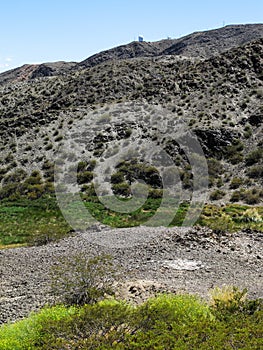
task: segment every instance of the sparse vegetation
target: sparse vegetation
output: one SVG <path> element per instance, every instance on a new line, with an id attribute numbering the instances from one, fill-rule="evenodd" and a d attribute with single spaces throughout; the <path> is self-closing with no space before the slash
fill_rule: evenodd
<path id="1" fill-rule="evenodd" d="M 253 237 L 263 231 L 262 148 L 262 44 L 262 29 L 253 26 L 253 34 L 239 36 L 234 27 L 227 28 L 235 37 L 236 47 L 232 47 L 218 29 L 220 40 L 211 49 L 209 37 L 196 45 L 192 45 L 199 36 L 188 37 L 187 45 L 168 44 L 170 40 L 148 45 L 141 44 L 139 51 L 135 43 L 98 55 L 79 64 L 58 63 L 42 65 L 50 74 L 38 76 L 38 66 L 29 66 L 30 75 L 24 66 L 0 76 L 0 248 L 40 245 L 59 240 L 72 233 L 72 229 L 64 218 L 56 202 L 54 186 L 54 171 L 57 152 L 63 144 L 64 136 L 70 130 L 78 134 L 75 124 L 81 120 L 86 127 L 83 134 L 75 138 L 82 155 L 77 159 L 73 144 L 63 152 L 60 162 L 73 163 L 64 179 L 79 185 L 82 203 L 98 222 L 114 227 L 129 227 L 143 225 L 159 211 L 166 216 L 168 210 L 160 205 L 166 190 L 156 166 L 147 161 L 139 147 L 150 144 L 167 152 L 177 169 L 178 181 L 183 190 L 182 200 L 170 226 L 182 225 L 191 204 L 194 176 L 187 151 L 192 152 L 190 139 L 170 140 L 185 123 L 189 133 L 195 133 L 207 159 L 209 178 L 208 201 L 196 223 L 198 233 L 205 231 L 201 226 L 207 226 L 209 239 L 216 241 L 238 230 L 247 238 L 246 229 Z M 209 303 L 193 295 L 179 294 L 163 294 L 135 306 L 114 298 L 112 287 L 115 277 L 110 256 L 103 255 L 88 259 L 82 254 L 72 254 L 54 263 L 52 291 L 61 304 L 45 308 L 21 321 L 0 327 L 0 350 L 101 349 L 176 349 L 181 350 L 262 349 L 262 300 L 248 300 L 246 291 L 230 286 L 213 289 Z M 139 179 L 143 179 L 149 192 L 147 200 L 138 209 L 128 213 L 114 212 L 99 201 L 95 191 L 96 165 L 108 160 L 107 180 L 121 204 L 132 199 L 131 186 Z M 114 169 L 110 157 L 120 154 L 134 142 L 136 146 L 128 152 Z M 4 304 L 9 297 L 16 303 L 24 302 L 10 293 L 7 298 L 0 296 Z M 162 155 L 156 153 L 152 159 L 163 166 L 164 162 Z M 162 114 L 162 108 L 173 113 L 167 123 Z M 263 257 L 249 253 L 249 258 L 254 264 Z M 224 240 L 218 254 L 225 254 Z M 156 111 L 158 124 L 151 123 Z M 27 249 L 38 251 L 51 248 L 47 247 Z M 150 247 L 146 262 L 151 264 Z M 191 251 L 196 242 L 192 242 L 186 250 Z M 73 210 L 79 202 L 74 202 L 68 210 Z M 178 243 L 185 238 L 177 236 Z M 16 288 L 17 281 L 9 287 Z"/>
<path id="2" fill-rule="evenodd" d="M 247 155 L 245 159 L 246 165 L 250 166 L 255 164 L 259 162 L 260 162 L 263 157 L 263 150 L 260 148 L 257 149 L 252 151 Z"/>
<path id="3" fill-rule="evenodd" d="M 247 175 L 251 178 L 261 178 L 262 180 L 263 176 L 263 165 L 257 165 L 252 167 L 247 170 Z"/>
<path id="4" fill-rule="evenodd" d="M 88 260 L 84 254 L 80 254 L 66 258 L 61 258 L 58 262 L 52 269 L 52 290 L 62 303 L 68 306 L 78 306 L 95 303 L 106 296 L 113 295 L 112 284 L 116 277 L 116 271 L 114 271 L 111 261 L 111 257 L 106 255 L 99 256 L 89 259 Z"/>

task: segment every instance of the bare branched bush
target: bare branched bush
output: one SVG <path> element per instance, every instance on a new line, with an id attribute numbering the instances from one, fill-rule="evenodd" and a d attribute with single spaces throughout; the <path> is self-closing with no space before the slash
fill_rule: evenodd
<path id="1" fill-rule="evenodd" d="M 53 294 L 57 296 L 61 302 L 67 305 L 81 305 L 94 303 L 102 299 L 107 295 L 112 295 L 113 291 L 112 287 L 117 275 L 112 263 L 110 255 L 102 255 L 89 259 L 83 254 L 79 254 L 72 257 L 61 258 L 55 266 L 51 270 L 51 287 Z"/>

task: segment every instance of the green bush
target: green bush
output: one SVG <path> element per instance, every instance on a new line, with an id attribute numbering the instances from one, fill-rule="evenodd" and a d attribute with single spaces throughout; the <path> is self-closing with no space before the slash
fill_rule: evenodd
<path id="1" fill-rule="evenodd" d="M 125 197 L 129 197 L 131 194 L 131 188 L 129 184 L 125 182 L 120 183 L 114 184 L 112 186 L 113 193 L 116 195 L 122 196 Z"/>
<path id="2" fill-rule="evenodd" d="M 58 322 L 55 320 L 45 324 L 41 324 L 41 328 L 44 335 L 36 343 L 36 348 L 41 350 L 58 349 L 67 349 L 69 345 L 73 349 L 107 349 L 118 348 L 118 344 L 122 340 L 124 340 L 125 335 L 132 330 L 132 320 L 133 309 L 130 305 L 113 300 L 104 300 L 92 305 L 85 305 L 74 314 L 72 316 L 66 317 Z"/>
<path id="3" fill-rule="evenodd" d="M 150 299 L 141 306 L 138 307 L 138 318 L 136 321 L 140 326 L 143 331 L 147 331 L 153 327 L 157 324 L 161 323 L 165 323 L 169 324 L 175 321 L 181 324 L 189 324 L 201 320 L 208 319 L 212 322 L 213 318 L 208 306 L 197 297 L 192 295 L 181 295 L 165 294 L 159 296 L 155 298 Z"/>
<path id="4" fill-rule="evenodd" d="M 57 323 L 62 321 L 64 318 L 68 318 L 76 312 L 76 309 L 72 307 L 68 308 L 59 305 L 52 308 L 43 308 L 40 312 L 31 314 L 28 318 L 13 324 L 7 324 L 0 327 L 0 350 L 20 350 L 37 349 L 35 345 L 43 336 L 43 329 L 45 325 L 53 322 L 53 321 Z"/>
<path id="5" fill-rule="evenodd" d="M 112 184 L 116 184 L 124 182 L 124 174 L 121 172 L 119 171 L 117 172 L 113 174 L 112 174 L 111 178 L 111 182 Z"/>
<path id="6" fill-rule="evenodd" d="M 121 163 L 117 166 L 117 171 L 116 173 L 112 175 L 112 180 L 116 182 L 112 183 L 117 183 L 120 179 L 122 174 L 125 180 L 130 184 L 136 180 L 141 179 L 145 181 L 147 185 L 148 185 L 154 188 L 161 188 L 162 186 L 162 182 L 158 172 L 156 168 L 147 164 L 140 162 L 135 159 L 134 159 L 130 161 L 125 161 Z"/>
<path id="7" fill-rule="evenodd" d="M 232 286 L 225 286 L 222 288 L 216 288 L 211 291 L 212 301 L 212 307 L 213 313 L 218 319 L 223 320 L 228 319 L 226 318 L 231 317 L 235 314 L 249 315 L 253 314 L 262 307 L 262 300 L 247 300 L 247 289 L 240 290 L 239 288 Z"/>
<path id="8" fill-rule="evenodd" d="M 186 295 L 162 295 L 147 301 L 141 305 L 134 307 L 121 301 L 109 300 L 104 300 L 92 305 L 85 305 L 80 308 L 59 306 L 51 308 L 46 308 L 24 320 L 13 324 L 5 325 L 0 328 L 0 350 L 44 350 L 73 349 L 77 350 L 98 349 L 150 350 L 155 349 L 205 350 L 218 349 L 260 349 L 262 345 L 263 313 L 261 300 L 246 300 L 244 291 L 240 291 L 236 288 L 231 287 L 216 290 L 211 305 L 194 296 Z"/>
<path id="9" fill-rule="evenodd" d="M 88 183 L 92 181 L 93 177 L 93 173 L 89 171 L 82 171 L 77 174 L 77 181 L 79 185 L 80 183 L 80 185 Z"/>

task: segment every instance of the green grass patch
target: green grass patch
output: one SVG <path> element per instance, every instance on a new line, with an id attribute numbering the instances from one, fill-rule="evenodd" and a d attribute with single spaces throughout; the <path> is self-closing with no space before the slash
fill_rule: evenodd
<path id="1" fill-rule="evenodd" d="M 0 246 L 27 244 L 42 244 L 59 239 L 67 235 L 72 229 L 66 221 L 59 208 L 54 197 L 31 200 L 27 199 L 16 201 L 0 201 Z M 232 232 L 247 228 L 263 231 L 263 207 L 254 207 L 243 205 L 230 204 L 223 207 L 218 207 L 214 205 L 206 205 L 196 224 L 209 227 L 216 230 L 227 231 Z M 98 221 L 112 227 L 130 227 L 147 224 L 148 220 L 154 216 L 161 203 L 161 199 L 148 198 L 146 202 L 135 211 L 128 213 L 123 213 L 115 212 L 107 208 L 95 197 L 82 201 L 90 214 Z M 169 226 L 181 226 L 189 208 L 189 204 L 185 203 L 181 203 L 178 209 L 174 211 L 174 218 Z M 68 212 L 75 213 L 78 202 L 69 204 Z M 166 207 L 161 207 L 164 214 L 167 209 Z"/>
<path id="2" fill-rule="evenodd" d="M 55 199 L 48 198 L 50 199 L 28 200 L 23 200 L 15 202 L 0 202 L 0 244 L 3 245 L 18 244 L 31 243 L 36 239 L 45 237 L 46 239 L 54 237 L 63 237 L 70 231 L 70 227 L 66 222 L 56 204 Z"/>
<path id="3" fill-rule="evenodd" d="M 219 207 L 214 205 L 206 205 L 197 223 L 203 226 L 207 226 L 215 230 L 226 231 L 234 232 L 243 229 L 250 229 L 254 230 L 263 231 L 263 207 L 254 207 L 242 205 L 233 204 L 229 204 L 223 207 Z"/>

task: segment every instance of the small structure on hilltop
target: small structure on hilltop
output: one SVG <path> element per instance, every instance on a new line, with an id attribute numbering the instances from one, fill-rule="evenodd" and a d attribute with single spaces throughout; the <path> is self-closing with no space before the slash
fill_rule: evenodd
<path id="1" fill-rule="evenodd" d="M 141 42 L 145 41 L 144 40 L 143 36 L 139 35 L 138 37 L 138 41 Z"/>

